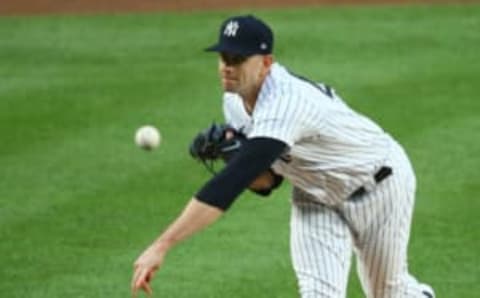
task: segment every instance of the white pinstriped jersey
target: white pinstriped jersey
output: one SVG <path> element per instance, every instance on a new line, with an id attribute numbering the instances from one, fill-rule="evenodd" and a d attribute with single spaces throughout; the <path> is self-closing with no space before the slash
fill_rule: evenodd
<path id="1" fill-rule="evenodd" d="M 375 185 L 373 175 L 384 163 L 387 158 L 390 145 L 395 141 L 372 121 L 349 108 L 331 89 L 321 84 L 315 84 L 293 75 L 278 63 L 274 63 L 262 86 L 252 116 L 248 115 L 239 96 L 232 93 L 224 93 L 224 113 L 226 122 L 245 133 L 248 138 L 259 137 L 268 137 L 280 140 L 289 145 L 289 151 L 272 165 L 273 170 L 288 179 L 293 184 L 311 195 L 313 199 L 329 205 L 335 205 L 347 199 L 358 187 L 363 186 L 368 190 Z"/>

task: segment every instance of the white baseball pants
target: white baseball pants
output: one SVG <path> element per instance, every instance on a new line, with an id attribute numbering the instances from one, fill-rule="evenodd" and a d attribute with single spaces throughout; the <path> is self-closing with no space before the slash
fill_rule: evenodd
<path id="1" fill-rule="evenodd" d="M 328 207 L 311 199 L 308 194 L 294 187 L 291 218 L 291 237 L 290 241 L 292 261 L 298 280 L 301 298 L 324 297 L 345 298 L 352 250 L 355 253 L 358 273 L 364 292 L 368 298 L 427 298 L 422 292 L 422 285 L 409 274 L 407 266 L 407 252 L 415 192 L 415 177 L 409 161 L 401 148 L 396 146 L 388 164 L 393 170 L 393 174 L 378 184 L 374 190 L 365 194 L 361 197 L 353 198 L 334 208 Z"/>

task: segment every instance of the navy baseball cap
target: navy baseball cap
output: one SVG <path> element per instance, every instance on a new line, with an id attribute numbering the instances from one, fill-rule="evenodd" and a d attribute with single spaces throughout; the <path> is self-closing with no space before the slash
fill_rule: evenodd
<path id="1" fill-rule="evenodd" d="M 263 54 L 261 55 L 271 54 L 273 50 L 273 33 L 270 27 L 261 20 L 251 15 L 231 17 L 224 21 L 220 29 L 218 43 L 206 49 L 206 51 L 221 52 L 249 56 L 256 54 Z"/>

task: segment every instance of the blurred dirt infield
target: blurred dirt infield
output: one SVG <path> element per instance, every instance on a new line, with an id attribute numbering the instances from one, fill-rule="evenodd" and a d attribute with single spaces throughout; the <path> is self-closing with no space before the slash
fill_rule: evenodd
<path id="1" fill-rule="evenodd" d="M 282 7 L 308 5 L 320 5 L 371 4 L 398 3 L 398 4 L 419 3 L 466 3 L 479 2 L 474 0 L 462 0 L 458 1 L 438 0 L 0 0 L 0 15 L 23 15 L 77 13 L 85 14 L 94 13 L 114 13 L 134 11 L 138 12 L 159 11 L 183 11 L 246 8 L 255 8 Z"/>

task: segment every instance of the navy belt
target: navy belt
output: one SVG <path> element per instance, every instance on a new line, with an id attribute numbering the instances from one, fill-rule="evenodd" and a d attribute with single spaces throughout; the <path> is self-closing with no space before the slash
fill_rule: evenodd
<path id="1" fill-rule="evenodd" d="M 374 179 L 377 184 L 379 183 L 388 177 L 393 173 L 392 168 L 386 166 L 382 166 L 374 175 Z M 362 186 L 356 190 L 351 194 L 350 199 L 358 198 L 366 194 L 367 190 Z"/>

